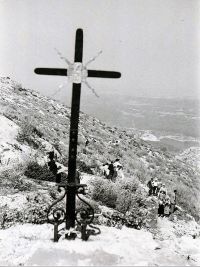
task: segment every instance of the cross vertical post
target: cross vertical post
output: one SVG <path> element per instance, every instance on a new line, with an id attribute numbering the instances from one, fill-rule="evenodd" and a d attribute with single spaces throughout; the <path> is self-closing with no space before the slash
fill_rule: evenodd
<path id="1" fill-rule="evenodd" d="M 70 227 L 74 227 L 75 225 L 75 205 L 76 189 L 75 185 L 76 169 L 77 146 L 78 138 L 78 129 L 79 117 L 80 105 L 81 87 L 81 83 L 73 83 L 72 97 L 71 108 L 70 131 L 69 155 L 68 162 L 68 175 L 67 196 L 66 211 L 67 215 L 66 220 L 66 229 L 70 229 Z M 75 51 L 74 62 L 82 63 L 83 51 L 83 33 L 82 29 L 78 29 L 76 33 L 75 47 Z"/>
<path id="2" fill-rule="evenodd" d="M 121 78 L 121 73 L 113 71 L 91 70 L 87 70 L 85 65 L 84 67 L 82 63 L 83 53 L 83 29 L 77 29 L 76 33 L 74 62 L 72 65 L 70 62 L 68 69 L 64 68 L 37 68 L 34 70 L 36 74 L 43 75 L 68 76 L 69 80 L 73 82 L 72 95 L 71 108 L 70 131 L 69 146 L 68 169 L 68 174 L 67 183 L 61 186 L 65 189 L 65 193 L 59 200 L 60 202 L 66 195 L 66 212 L 62 209 L 57 209 L 53 210 L 53 214 L 54 220 L 47 220 L 51 223 L 55 223 L 59 224 L 66 220 L 66 229 L 68 230 L 75 227 L 75 220 L 80 224 L 80 220 L 78 221 L 76 211 L 76 195 L 81 199 L 79 195 L 78 188 L 84 189 L 86 185 L 80 184 L 76 184 L 76 164 L 77 152 L 78 134 L 78 130 L 80 107 L 81 87 L 81 83 L 87 78 Z M 91 223 L 94 217 L 89 217 L 89 221 L 83 224 L 82 225 L 85 230 L 84 236 L 84 240 L 88 239 L 87 238 L 86 229 L 87 224 Z M 64 214 L 64 220 L 59 220 L 56 216 L 57 212 Z M 58 200 L 49 207 L 47 214 L 47 219 L 53 206 L 57 204 Z M 66 234 L 66 238 L 72 239 L 74 237 Z M 55 238 L 57 241 L 57 234 Z M 89 204 L 86 205 L 90 206 Z"/>

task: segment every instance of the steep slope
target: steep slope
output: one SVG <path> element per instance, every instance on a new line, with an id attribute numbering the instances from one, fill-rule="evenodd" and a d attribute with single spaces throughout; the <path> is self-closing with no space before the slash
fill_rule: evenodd
<path id="1" fill-rule="evenodd" d="M 175 188 L 178 190 L 178 205 L 194 216 L 198 221 L 200 214 L 200 196 L 199 171 L 195 166 L 181 160 L 168 152 L 153 148 L 147 143 L 131 132 L 127 132 L 116 128 L 107 126 L 97 119 L 82 113 L 80 115 L 78 158 L 78 167 L 83 173 L 88 172 L 93 175 L 102 176 L 101 167 L 103 163 L 120 158 L 124 168 L 124 173 L 125 177 L 137 182 L 141 189 L 144 195 L 146 188 L 145 184 L 152 177 L 157 177 L 166 184 L 170 195 Z M 25 89 L 8 77 L 2 77 L 0 80 L 0 87 L 1 93 L 0 97 L 1 119 L 4 125 L 1 129 L 5 129 L 6 124 L 8 135 L 2 132 L 1 137 L 1 153 L 2 157 L 1 168 L 5 169 L 20 163 L 27 164 L 31 161 L 37 161 L 43 165 L 46 152 L 53 148 L 59 153 L 59 161 L 67 165 L 70 109 L 63 105 L 47 97 L 41 95 L 37 92 Z M 89 139 L 89 145 L 85 148 L 85 141 Z M 9 141 L 4 139 L 11 135 Z"/>
<path id="2" fill-rule="evenodd" d="M 101 167 L 103 163 L 120 158 L 124 168 L 124 173 L 126 177 L 136 180 L 144 184 L 152 177 L 156 177 L 164 181 L 170 194 L 175 188 L 178 190 L 178 204 L 199 219 L 199 207 L 200 199 L 199 189 L 200 189 L 198 169 L 193 165 L 189 165 L 187 161 L 183 161 L 168 152 L 153 148 L 135 134 L 112 127 L 107 126 L 97 119 L 82 113 L 80 115 L 78 158 L 78 165 L 81 171 L 85 170 L 97 175 L 101 175 Z M 47 97 L 41 95 L 37 92 L 25 89 L 8 77 L 2 77 L 0 80 L 0 87 L 1 93 L 0 97 L 1 117 L 1 155 L 2 159 L 0 168 L 21 162 L 26 162 L 37 159 L 41 164 L 46 154 L 53 146 L 60 154 L 60 161 L 67 165 L 68 149 L 68 137 L 69 129 L 70 109 L 63 105 Z M 85 141 L 89 139 L 89 145 L 85 149 Z"/>

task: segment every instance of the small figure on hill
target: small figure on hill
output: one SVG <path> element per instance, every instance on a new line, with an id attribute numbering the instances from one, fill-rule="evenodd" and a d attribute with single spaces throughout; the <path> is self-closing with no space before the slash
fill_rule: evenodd
<path id="1" fill-rule="evenodd" d="M 51 161 L 48 161 L 49 170 L 55 175 L 57 174 L 57 170 L 58 170 L 56 163 L 54 159 L 54 151 L 50 151 L 48 154 L 49 156 L 49 160 Z"/>
<path id="2" fill-rule="evenodd" d="M 87 138 L 85 142 L 85 146 L 86 148 L 89 144 L 89 140 Z"/>
<path id="3" fill-rule="evenodd" d="M 167 195 L 167 190 L 164 183 L 163 183 L 160 189 L 159 194 L 162 194 Z"/>
<path id="4" fill-rule="evenodd" d="M 162 192 L 164 191 L 160 192 L 159 191 L 158 198 L 158 206 L 159 204 L 158 211 L 158 216 L 159 216 L 163 217 L 164 215 L 164 211 L 166 196 L 167 195 Z"/>
<path id="5" fill-rule="evenodd" d="M 176 198 L 177 190 L 174 190 L 174 191 L 171 198 L 171 203 L 170 207 L 171 211 L 169 212 L 174 213 L 176 206 Z"/>
<path id="6" fill-rule="evenodd" d="M 162 182 L 159 180 L 158 179 L 157 192 L 157 196 L 162 186 Z"/>
<path id="7" fill-rule="evenodd" d="M 114 173 L 112 178 L 113 182 L 115 182 L 117 177 L 118 177 L 119 174 L 121 174 L 123 168 L 121 162 L 120 164 L 120 159 L 116 159 L 114 163 L 113 162 L 114 169 Z"/>
<path id="8" fill-rule="evenodd" d="M 164 214 L 165 217 L 169 217 L 170 213 L 170 197 L 167 195 L 165 199 Z"/>
<path id="9" fill-rule="evenodd" d="M 163 217 L 164 215 L 165 200 L 165 198 L 161 199 L 159 199 L 158 202 L 159 207 L 158 208 L 158 216 Z"/>
<path id="10" fill-rule="evenodd" d="M 117 178 L 117 177 L 121 176 L 121 178 L 124 178 L 124 175 L 122 171 L 123 168 L 121 163 L 119 162 L 120 160 L 118 159 L 117 158 L 113 164 L 114 169 L 114 173 L 112 177 L 112 181 L 115 182 Z"/>
<path id="11" fill-rule="evenodd" d="M 121 162 L 120 164 L 120 159 L 116 159 L 113 165 L 114 165 L 114 167 L 118 170 L 123 169 Z"/>
<path id="12" fill-rule="evenodd" d="M 153 177 L 148 181 L 147 185 L 149 189 L 149 195 L 150 197 L 153 193 L 153 184 L 154 180 Z"/>
<path id="13" fill-rule="evenodd" d="M 107 178 L 114 182 L 115 182 L 117 177 L 122 177 L 120 178 L 124 179 L 124 175 L 122 169 L 123 169 L 122 165 L 119 161 L 121 160 L 117 159 L 116 159 L 114 163 L 113 161 L 108 165 L 108 169 L 109 175 L 108 173 Z M 107 169 L 106 172 L 107 174 Z"/>
<path id="14" fill-rule="evenodd" d="M 108 167 L 109 172 L 108 179 L 112 180 L 114 173 L 114 167 L 113 162 L 112 160 Z"/>
<path id="15" fill-rule="evenodd" d="M 60 183 L 61 181 L 61 172 L 59 171 L 61 168 L 61 166 L 58 166 L 54 158 L 57 156 L 55 155 L 54 151 L 50 151 L 48 154 L 49 160 L 47 164 L 48 164 L 49 168 L 49 169 L 56 177 L 56 183 Z"/>
<path id="16" fill-rule="evenodd" d="M 105 176 L 107 179 L 109 175 L 109 171 L 108 167 L 109 169 L 109 165 L 110 164 L 106 163 L 104 164 L 103 164 L 102 168 L 101 168 L 104 176 Z"/>
<path id="17" fill-rule="evenodd" d="M 157 190 L 158 188 L 158 181 L 156 177 L 153 181 L 152 186 L 153 186 L 152 191 L 154 192 L 152 192 L 154 196 L 157 196 L 158 192 Z"/>

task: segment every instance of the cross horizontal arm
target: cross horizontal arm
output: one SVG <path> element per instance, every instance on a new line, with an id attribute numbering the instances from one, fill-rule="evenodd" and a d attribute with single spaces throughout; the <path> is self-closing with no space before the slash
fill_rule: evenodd
<path id="1" fill-rule="evenodd" d="M 112 71 L 108 71 L 92 70 L 88 70 L 88 77 L 104 78 L 119 78 L 121 77 L 121 73 Z"/>
<path id="2" fill-rule="evenodd" d="M 63 76 L 67 76 L 67 69 L 57 68 L 37 68 L 33 71 L 37 74 L 44 75 L 54 75 Z"/>

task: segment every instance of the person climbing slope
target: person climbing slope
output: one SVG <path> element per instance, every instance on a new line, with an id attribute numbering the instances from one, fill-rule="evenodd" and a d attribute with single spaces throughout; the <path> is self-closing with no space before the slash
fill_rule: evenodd
<path id="1" fill-rule="evenodd" d="M 156 177 L 153 182 L 153 186 L 152 191 L 154 192 L 152 192 L 154 196 L 157 196 L 158 191 L 157 193 L 158 185 L 158 181 Z"/>
<path id="2" fill-rule="evenodd" d="M 124 179 L 124 175 L 122 169 L 123 171 L 123 167 L 121 163 L 120 164 L 120 159 L 116 159 L 113 165 L 114 167 L 114 173 L 113 177 L 114 179 L 112 180 L 116 181 L 116 178 L 119 177 L 123 179 Z"/>
<path id="3" fill-rule="evenodd" d="M 112 160 L 108 167 L 109 172 L 108 179 L 112 180 L 113 179 L 114 171 L 113 161 Z"/>
<path id="4" fill-rule="evenodd" d="M 158 202 L 159 207 L 158 208 L 158 215 L 159 217 L 163 217 L 164 215 L 165 200 L 164 197 L 163 199 L 159 199 Z"/>
<path id="5" fill-rule="evenodd" d="M 153 177 L 148 181 L 147 185 L 149 189 L 149 195 L 150 197 L 153 193 L 153 184 L 154 180 Z"/>
<path id="6" fill-rule="evenodd" d="M 166 194 L 163 193 L 163 191 L 159 193 L 158 198 L 158 206 L 159 204 L 158 211 L 158 216 L 164 217 L 162 216 L 164 216 L 164 212 L 165 202 Z"/>
<path id="7" fill-rule="evenodd" d="M 56 183 L 60 183 L 61 181 L 61 177 L 62 173 L 65 173 L 67 168 L 61 164 L 57 162 L 56 163 L 56 158 L 57 158 L 54 152 L 55 151 L 51 151 L 47 153 L 48 155 L 49 161 L 47 163 L 50 171 L 55 175 L 56 179 Z"/>
<path id="8" fill-rule="evenodd" d="M 158 194 L 158 197 L 160 193 L 161 194 L 167 195 L 167 190 L 164 183 L 163 183 Z"/>
<path id="9" fill-rule="evenodd" d="M 85 142 L 85 146 L 86 148 L 89 144 L 89 140 L 87 138 Z"/>
<path id="10" fill-rule="evenodd" d="M 162 182 L 159 180 L 158 179 L 157 192 L 157 196 L 162 186 Z"/>
<path id="11" fill-rule="evenodd" d="M 165 217 L 169 217 L 170 213 L 170 197 L 167 195 L 165 199 L 164 211 L 164 215 Z"/>
<path id="12" fill-rule="evenodd" d="M 173 213 L 174 213 L 176 206 L 176 198 L 177 190 L 174 190 L 174 191 L 171 198 L 170 212 Z"/>
<path id="13" fill-rule="evenodd" d="M 104 176 L 105 176 L 107 179 L 109 175 L 109 171 L 108 167 L 109 169 L 109 165 L 110 164 L 107 163 L 103 164 L 103 166 L 101 168 L 102 171 Z"/>

